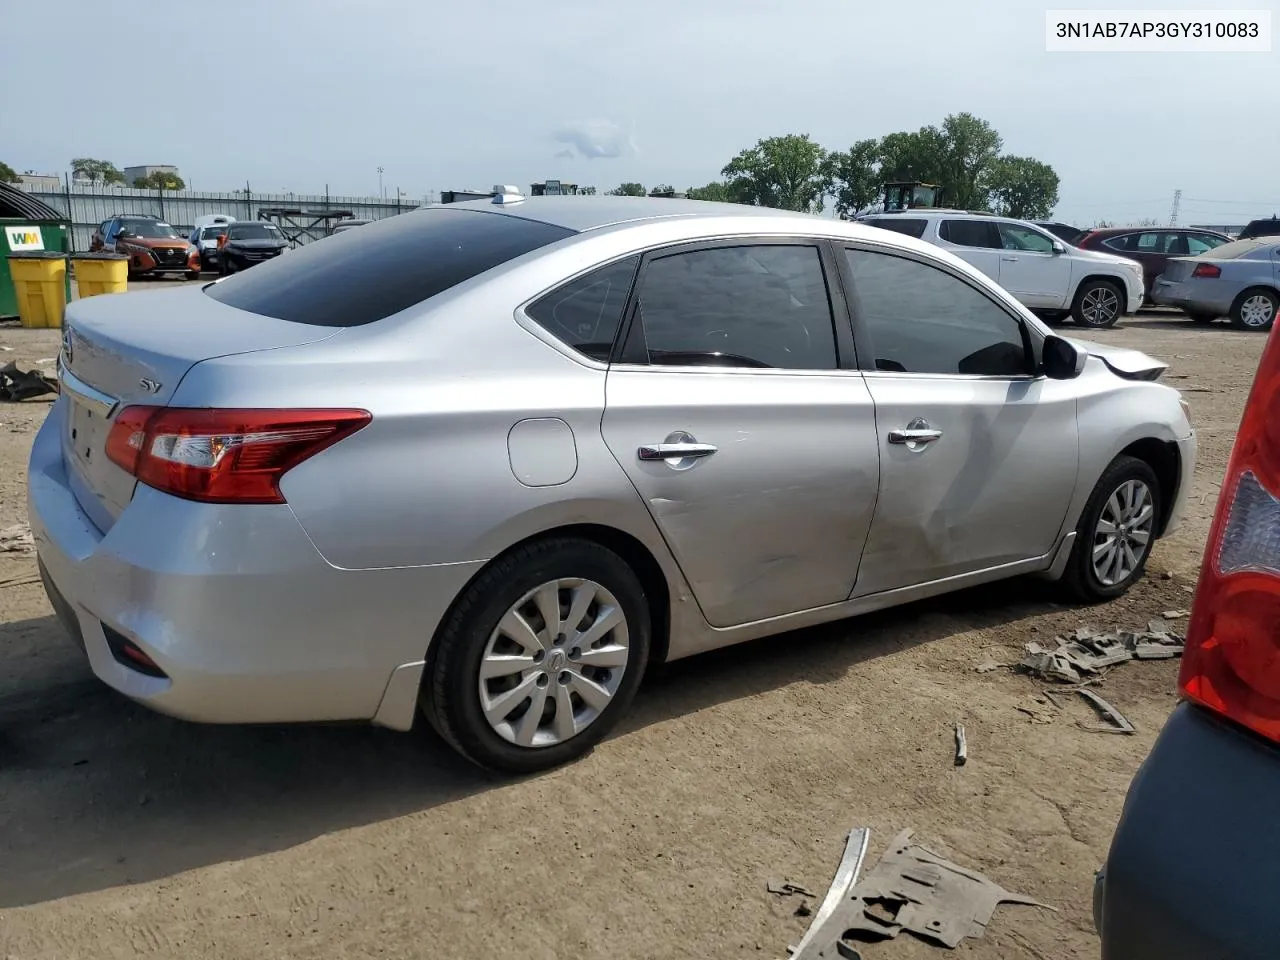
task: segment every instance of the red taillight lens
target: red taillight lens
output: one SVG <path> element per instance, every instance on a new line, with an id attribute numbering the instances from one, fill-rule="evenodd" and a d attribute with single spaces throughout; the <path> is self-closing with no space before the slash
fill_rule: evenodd
<path id="1" fill-rule="evenodd" d="M 1191 276 L 1198 278 L 1219 278 L 1221 275 L 1221 268 L 1213 264 L 1206 263 L 1202 263 L 1196 265 Z"/>
<path id="2" fill-rule="evenodd" d="M 1280 342 L 1273 334 L 1262 357 L 1228 465 L 1227 472 L 1204 557 L 1179 680 L 1183 695 L 1273 740 L 1280 741 Z"/>
<path id="3" fill-rule="evenodd" d="M 114 421 L 105 449 L 109 459 L 147 485 L 186 499 L 219 503 L 285 503 L 279 488 L 280 479 L 291 468 L 365 426 L 373 418 L 366 410 L 198 409 L 132 406 L 124 408 Z"/>

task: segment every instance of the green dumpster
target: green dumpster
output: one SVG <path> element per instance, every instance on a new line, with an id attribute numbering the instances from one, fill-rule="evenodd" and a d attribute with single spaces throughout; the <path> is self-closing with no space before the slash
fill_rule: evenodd
<path id="1" fill-rule="evenodd" d="M 69 221 L 58 211 L 36 197 L 7 184 L 0 183 L 0 317 L 18 316 L 18 300 L 8 264 L 9 254 L 45 251 L 71 253 L 71 229 Z M 70 273 L 65 279 L 67 300 L 71 299 Z"/>
<path id="2" fill-rule="evenodd" d="M 66 224 L 46 221 L 35 221 L 0 218 L 0 265 L 0 313 L 0 317 L 9 317 L 18 315 L 18 302 L 13 280 L 8 267 L 8 257 L 10 253 L 22 253 L 42 251 L 69 253 L 68 230 Z M 67 301 L 71 299 L 70 274 L 64 278 Z"/>

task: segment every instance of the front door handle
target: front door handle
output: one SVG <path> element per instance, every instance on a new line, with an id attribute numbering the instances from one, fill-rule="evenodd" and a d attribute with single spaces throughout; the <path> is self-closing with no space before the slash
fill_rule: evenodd
<path id="1" fill-rule="evenodd" d="M 941 439 L 942 431 L 935 429 L 908 429 L 892 429 L 888 435 L 889 443 L 900 444 L 926 443 Z"/>
<path id="2" fill-rule="evenodd" d="M 643 445 L 638 450 L 639 460 L 646 461 L 681 460 L 706 457 L 716 453 L 718 448 L 714 445 L 691 442 L 665 442 L 663 443 Z"/>
<path id="3" fill-rule="evenodd" d="M 1018 262 L 1018 258 L 1011 256 L 1005 256 L 1000 258 L 1004 262 Z"/>

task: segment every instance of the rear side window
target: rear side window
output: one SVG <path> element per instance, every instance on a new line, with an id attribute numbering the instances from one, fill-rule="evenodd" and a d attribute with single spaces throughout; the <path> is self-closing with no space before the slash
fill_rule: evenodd
<path id="1" fill-rule="evenodd" d="M 868 225 L 896 232 L 919 239 L 923 237 L 928 222 L 924 219 L 908 218 L 878 218 L 861 221 Z"/>
<path id="2" fill-rule="evenodd" d="M 398 312 L 531 251 L 573 235 L 574 230 L 508 215 L 474 211 L 429 209 L 393 216 L 304 246 L 205 288 L 205 294 L 230 306 L 257 314 L 316 326 L 349 327 L 371 323 Z"/>
<path id="3" fill-rule="evenodd" d="M 607 362 L 640 257 L 635 256 L 603 267 L 575 279 L 540 298 L 527 308 L 526 313 L 551 335 L 592 359 Z"/>
<path id="4" fill-rule="evenodd" d="M 943 220 L 939 232 L 941 239 L 957 245 L 980 248 L 1000 248 L 1002 244 L 994 223 L 982 220 Z"/>
<path id="5" fill-rule="evenodd" d="M 706 249 L 665 256 L 648 263 L 639 285 L 639 319 L 650 364 L 793 369 L 835 369 L 837 362 L 832 312 L 819 251 L 815 246 L 761 244 Z"/>

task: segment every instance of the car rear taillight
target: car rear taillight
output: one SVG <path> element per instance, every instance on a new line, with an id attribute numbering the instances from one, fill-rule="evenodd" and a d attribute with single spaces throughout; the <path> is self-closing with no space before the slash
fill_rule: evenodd
<path id="1" fill-rule="evenodd" d="M 1271 739 L 1280 742 L 1280 341 L 1273 333 L 1263 354 L 1231 455 L 1206 549 L 1188 633 L 1179 683 L 1184 696 Z"/>
<path id="2" fill-rule="evenodd" d="M 106 453 L 109 459 L 147 485 L 185 499 L 217 503 L 284 503 L 278 483 L 288 470 L 365 426 L 373 417 L 365 410 L 202 409 L 130 406 L 120 411 L 107 438 Z"/>
<path id="3" fill-rule="evenodd" d="M 1198 278 L 1217 278 L 1221 276 L 1221 268 L 1213 264 L 1206 263 L 1196 264 L 1191 276 Z"/>
<path id="4" fill-rule="evenodd" d="M 1077 247 L 1083 248 L 1090 239 L 1095 235 L 1096 231 L 1086 231 L 1076 237 L 1072 244 Z"/>

